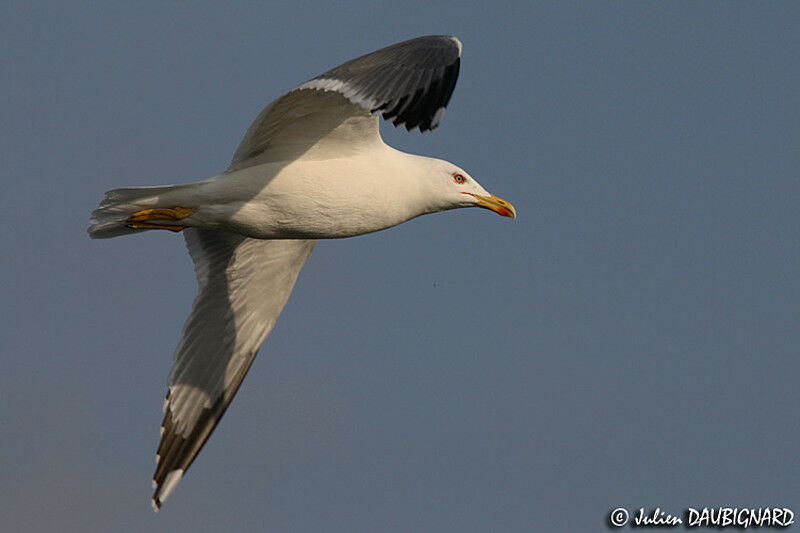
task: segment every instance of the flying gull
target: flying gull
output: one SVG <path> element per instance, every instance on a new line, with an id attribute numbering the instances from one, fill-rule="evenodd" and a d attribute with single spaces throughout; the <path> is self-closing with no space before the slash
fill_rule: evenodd
<path id="1" fill-rule="evenodd" d="M 182 231 L 195 267 L 199 290 L 177 348 L 169 378 L 154 477 L 153 506 L 157 511 L 177 485 L 224 414 L 288 298 L 300 270 L 318 239 L 344 238 L 382 230 L 421 215 L 456 208 L 479 206 L 514 219 L 514 206 L 488 192 L 463 169 L 447 161 L 404 153 L 385 145 L 379 133 L 379 115 L 398 126 L 425 131 L 437 128 L 457 81 L 462 44 L 453 36 L 428 36 L 405 41 L 352 60 L 301 84 L 266 106 L 247 131 L 227 171 L 205 181 L 182 185 L 127 188 L 108 191 L 93 214 L 88 232 L 92 238 L 107 238 L 155 229 Z"/>

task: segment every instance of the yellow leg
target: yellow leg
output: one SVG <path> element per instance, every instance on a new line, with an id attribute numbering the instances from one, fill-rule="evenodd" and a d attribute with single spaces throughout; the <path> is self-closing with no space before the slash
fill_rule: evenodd
<path id="1" fill-rule="evenodd" d="M 178 206 L 171 208 L 158 208 L 139 211 L 131 215 L 126 221 L 126 225 L 133 229 L 162 229 L 179 232 L 189 226 L 173 225 L 169 225 L 147 222 L 151 220 L 172 220 L 176 221 L 181 220 L 196 212 L 192 209 Z"/>

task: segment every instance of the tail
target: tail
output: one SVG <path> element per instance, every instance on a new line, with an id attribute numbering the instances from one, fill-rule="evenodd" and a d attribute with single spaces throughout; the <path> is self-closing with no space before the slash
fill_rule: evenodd
<path id="1" fill-rule="evenodd" d="M 136 229 L 128 227 L 126 220 L 135 213 L 141 210 L 185 203 L 181 198 L 186 198 L 188 190 L 197 186 L 197 184 L 125 188 L 117 189 L 106 192 L 98 208 L 92 212 L 88 232 L 90 237 L 96 239 L 109 238 L 146 231 L 143 229 Z"/>

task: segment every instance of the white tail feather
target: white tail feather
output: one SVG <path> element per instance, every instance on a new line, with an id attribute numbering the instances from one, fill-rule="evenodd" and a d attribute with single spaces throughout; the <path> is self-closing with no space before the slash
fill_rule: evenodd
<path id="1" fill-rule="evenodd" d="M 90 221 L 91 224 L 87 230 L 91 238 L 100 239 L 135 233 L 146 230 L 129 228 L 125 221 L 137 211 L 159 207 L 171 207 L 179 204 L 180 202 L 173 193 L 195 187 L 197 184 L 124 188 L 116 189 L 106 192 L 98 208 L 93 211 Z"/>

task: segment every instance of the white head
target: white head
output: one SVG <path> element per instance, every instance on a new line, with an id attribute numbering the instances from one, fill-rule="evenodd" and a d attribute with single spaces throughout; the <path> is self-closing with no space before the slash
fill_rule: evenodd
<path id="1" fill-rule="evenodd" d="M 431 212 L 466 207 L 482 207 L 493 211 L 503 216 L 515 218 L 516 214 L 513 205 L 509 202 L 489 193 L 463 169 L 447 161 L 428 158 L 426 162 L 425 181 L 428 199 L 431 203 Z"/>

